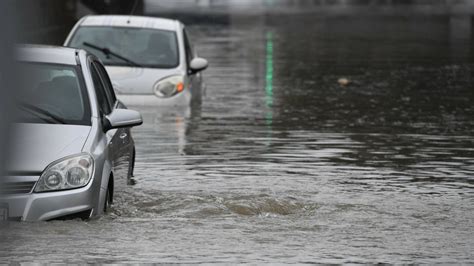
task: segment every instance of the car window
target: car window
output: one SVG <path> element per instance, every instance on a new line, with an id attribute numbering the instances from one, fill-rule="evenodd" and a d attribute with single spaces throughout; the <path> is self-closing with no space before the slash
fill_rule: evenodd
<path id="1" fill-rule="evenodd" d="M 186 52 L 186 56 L 187 64 L 189 65 L 191 61 L 194 57 L 194 53 L 188 36 L 187 32 L 184 28 L 183 32 L 185 48 Z"/>
<path id="2" fill-rule="evenodd" d="M 87 50 L 100 58 L 105 65 L 124 66 L 129 66 L 131 61 L 142 66 L 152 68 L 173 68 L 179 65 L 179 53 L 176 33 L 172 31 L 142 28 L 119 27 L 103 26 L 81 26 L 74 34 L 68 46 Z M 106 48 L 110 52 L 106 54 L 102 50 L 97 48 Z"/>
<path id="3" fill-rule="evenodd" d="M 28 78 L 22 80 L 18 95 L 19 121 L 30 123 L 55 123 L 66 124 L 91 125 L 91 113 L 89 100 L 83 78 L 80 69 L 76 66 L 55 64 L 37 63 L 29 63 L 23 62 L 19 67 L 23 73 L 28 73 Z"/>
<path id="4" fill-rule="evenodd" d="M 111 109 L 113 109 L 117 100 L 113 87 L 107 72 L 105 68 L 99 63 L 94 61 L 94 65 L 104 85 L 105 92 Z"/>
<path id="5" fill-rule="evenodd" d="M 104 85 L 97 70 L 96 69 L 93 65 L 90 65 L 90 69 L 91 75 L 93 81 L 97 99 L 99 108 L 101 113 L 101 114 L 106 115 L 110 114 L 112 109 L 106 95 Z"/>

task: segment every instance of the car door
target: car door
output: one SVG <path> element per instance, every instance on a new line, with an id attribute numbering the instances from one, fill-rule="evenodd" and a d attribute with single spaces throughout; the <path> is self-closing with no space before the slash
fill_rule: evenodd
<path id="1" fill-rule="evenodd" d="M 201 102 L 202 94 L 203 94 L 202 89 L 202 76 L 201 72 L 195 73 L 191 73 L 189 68 L 191 60 L 195 58 L 195 53 L 192 46 L 187 33 L 186 29 L 183 29 L 183 36 L 186 56 L 186 60 L 188 72 L 188 78 L 190 86 L 191 92 L 193 95 L 193 102 L 197 101 Z"/>
<path id="2" fill-rule="evenodd" d="M 114 166 L 117 171 L 119 166 L 123 166 L 124 170 L 128 169 L 131 158 L 133 151 L 133 143 L 131 137 L 131 128 L 120 128 L 115 130 L 115 134 L 112 146 L 113 151 L 114 155 Z M 101 63 L 96 61 L 93 64 L 99 75 L 104 86 L 105 95 L 108 101 L 112 111 L 116 109 L 125 108 L 117 99 L 112 84 L 108 75 L 105 69 Z"/>
<path id="3" fill-rule="evenodd" d="M 103 116 L 109 115 L 113 110 L 114 107 L 106 92 L 104 78 L 99 72 L 96 66 L 97 62 L 93 60 L 89 60 L 89 66 L 94 86 L 99 108 L 100 115 Z M 117 143 L 119 143 L 118 129 L 111 129 L 105 133 L 107 145 L 108 157 L 107 159 L 111 161 L 113 168 L 116 165 L 118 158 L 116 150 L 117 150 Z"/>

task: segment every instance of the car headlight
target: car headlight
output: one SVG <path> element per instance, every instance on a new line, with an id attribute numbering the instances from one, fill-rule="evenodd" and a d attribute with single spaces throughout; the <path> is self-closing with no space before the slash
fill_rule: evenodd
<path id="1" fill-rule="evenodd" d="M 74 156 L 65 158 L 50 165 L 46 169 L 42 174 L 38 181 L 34 191 L 36 192 L 57 191 L 78 188 L 86 186 L 92 178 L 93 170 L 93 158 L 88 154 L 81 154 Z"/>
<path id="2" fill-rule="evenodd" d="M 154 86 L 154 92 L 157 97 L 163 98 L 167 98 L 175 95 L 183 91 L 185 87 L 184 79 L 183 76 L 180 76 L 176 75 L 178 76 L 173 76 L 165 78 L 157 82 Z"/>

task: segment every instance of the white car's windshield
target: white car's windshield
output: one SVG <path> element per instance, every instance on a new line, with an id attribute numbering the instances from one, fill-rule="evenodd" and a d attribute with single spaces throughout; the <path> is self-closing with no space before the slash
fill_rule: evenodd
<path id="1" fill-rule="evenodd" d="M 80 72 L 75 66 L 37 63 L 21 63 L 19 69 L 29 77 L 22 80 L 18 101 L 19 116 L 18 122 L 37 123 L 73 124 L 82 125 L 91 125 L 91 114 L 89 100 L 81 78 Z"/>
<path id="2" fill-rule="evenodd" d="M 77 30 L 68 46 L 78 48 L 86 49 L 100 58 L 105 65 L 128 66 L 140 66 L 152 68 L 173 68 L 178 66 L 178 51 L 177 38 L 175 32 L 162 30 L 137 28 L 115 27 L 87 26 L 83 26 Z"/>

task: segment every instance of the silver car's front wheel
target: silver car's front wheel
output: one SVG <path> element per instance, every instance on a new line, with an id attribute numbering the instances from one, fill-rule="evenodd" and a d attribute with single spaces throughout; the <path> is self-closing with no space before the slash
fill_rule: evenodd
<path id="1" fill-rule="evenodd" d="M 111 206 L 113 202 L 113 193 L 112 191 L 110 182 L 112 182 L 114 182 L 113 181 L 112 178 L 109 182 L 109 185 L 107 189 L 104 203 L 103 210 L 104 213 L 107 213 Z M 113 185 L 113 183 L 112 183 L 112 187 Z"/>

